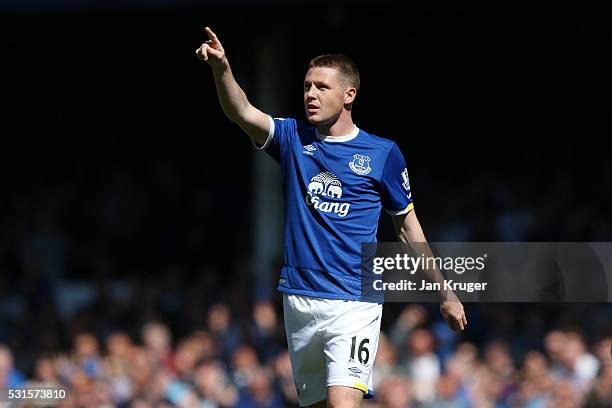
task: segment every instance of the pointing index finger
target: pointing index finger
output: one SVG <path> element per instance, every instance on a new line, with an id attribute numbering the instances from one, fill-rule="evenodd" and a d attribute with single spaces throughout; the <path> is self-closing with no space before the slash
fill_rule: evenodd
<path id="1" fill-rule="evenodd" d="M 205 27 L 206 34 L 207 34 L 210 40 L 214 43 L 219 43 L 219 41 L 216 35 L 209 27 Z"/>

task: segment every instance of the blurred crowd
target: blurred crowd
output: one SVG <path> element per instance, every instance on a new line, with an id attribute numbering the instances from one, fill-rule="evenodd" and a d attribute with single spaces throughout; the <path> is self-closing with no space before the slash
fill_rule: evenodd
<path id="1" fill-rule="evenodd" d="M 245 320 L 236 318 L 228 304 L 216 303 L 201 312 L 206 318 L 201 327 L 177 336 L 169 324 L 159 321 L 147 321 L 134 331 L 115 329 L 102 334 L 95 330 L 74 332 L 69 347 L 40 352 L 29 364 L 19 364 L 11 347 L 0 345 L 0 387 L 61 387 L 67 390 L 68 398 L 58 403 L 59 407 L 179 407 L 210 408 L 219 407 L 264 408 L 297 407 L 297 399 L 279 311 L 272 301 L 257 301 Z M 501 333 L 492 330 L 484 336 L 478 334 L 457 336 L 449 330 L 431 305 L 411 304 L 393 313 L 394 305 L 387 305 L 392 316 L 381 335 L 374 371 L 375 398 L 366 402 L 367 407 L 389 408 L 514 407 L 542 408 L 563 407 L 612 407 L 612 334 L 600 325 L 610 317 L 610 307 L 583 306 L 577 311 L 592 314 L 583 326 L 541 324 L 517 330 L 513 326 L 511 335 L 499 337 Z M 509 313 L 515 321 L 518 317 L 517 308 L 498 304 L 492 315 L 499 319 Z M 471 314 L 476 327 L 483 318 L 475 307 Z"/>
<path id="2" fill-rule="evenodd" d="M 216 167 L 215 162 L 157 160 L 136 170 L 118 165 L 92 185 L 92 168 L 80 162 L 81 173 L 49 172 L 50 186 L 25 182 L 27 189 L 14 183 L 0 207 L 0 387 L 16 387 L 28 384 L 58 384 L 68 389 L 70 398 L 61 407 L 297 407 L 278 299 L 255 299 L 252 264 L 249 254 L 249 223 L 235 216 L 242 201 L 239 196 L 249 194 L 248 180 L 229 191 L 224 183 L 210 178 L 196 181 L 187 177 Z M 366 403 L 372 407 L 612 407 L 612 372 L 610 361 L 612 310 L 609 304 L 468 304 L 469 329 L 458 338 L 446 328 L 433 304 L 413 305 L 401 311 L 401 305 L 387 303 L 374 375 L 376 397 Z M 461 193 L 448 186 L 447 195 L 462 198 L 461 203 L 451 200 L 421 212 L 431 240 L 610 239 L 610 223 L 603 215 L 603 204 L 587 200 L 580 208 L 560 183 L 553 185 L 543 201 L 522 199 L 515 188 L 493 183 L 482 176 Z M 431 195 L 425 179 L 417 179 L 424 202 Z M 525 186 L 525 194 L 531 197 L 532 187 Z"/>
<path id="3" fill-rule="evenodd" d="M 103 174 L 85 160 L 75 164 L 78 173 L 66 168 L 48 171 L 48 186 L 36 179 L 9 179 L 7 199 L 0 201 L 0 386 L 21 386 L 28 383 L 61 384 L 69 389 L 70 399 L 63 406 L 204 407 L 296 407 L 296 398 L 286 349 L 278 299 L 255 299 L 250 245 L 250 220 L 236 217 L 252 183 L 245 179 L 228 189 L 224 180 L 194 176 L 209 173 L 219 166 L 218 158 L 202 161 L 192 158 L 182 161 L 157 157 L 140 163 L 140 167 L 107 164 Z M 395 304 L 386 305 L 375 373 L 376 397 L 366 403 L 373 407 L 611 407 L 612 373 L 610 362 L 612 315 L 610 304 L 579 304 L 468 305 L 469 329 L 458 338 L 444 328 L 434 305 L 413 306 L 401 311 Z M 605 215 L 610 190 L 603 187 L 612 179 L 609 165 L 598 183 L 603 202 L 568 193 L 580 190 L 576 174 L 563 174 L 540 195 L 535 185 L 494 183 L 485 173 L 465 186 L 440 184 L 444 179 L 415 178 L 415 191 L 424 209 L 420 212 L 430 240 L 611 240 L 610 222 Z M 389 239 L 389 220 L 382 220 L 381 239 Z M 431 206 L 441 194 L 453 198 Z"/>

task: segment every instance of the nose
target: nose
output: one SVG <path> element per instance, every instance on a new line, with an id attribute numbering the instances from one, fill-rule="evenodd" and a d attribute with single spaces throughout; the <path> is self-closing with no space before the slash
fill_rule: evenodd
<path id="1" fill-rule="evenodd" d="M 308 100 L 315 99 L 316 93 L 314 86 L 312 86 L 308 89 L 307 96 Z"/>

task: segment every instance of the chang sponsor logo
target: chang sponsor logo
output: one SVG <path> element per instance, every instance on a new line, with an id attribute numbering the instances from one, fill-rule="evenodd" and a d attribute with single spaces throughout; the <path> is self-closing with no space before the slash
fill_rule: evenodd
<path id="1" fill-rule="evenodd" d="M 329 213 L 334 213 L 344 218 L 348 213 L 350 203 L 342 203 L 337 201 L 343 196 L 342 185 L 338 178 L 331 172 L 322 172 L 311 178 L 305 200 L 307 205 L 312 206 L 320 212 Z M 333 200 L 334 201 L 325 201 L 323 197 Z"/>

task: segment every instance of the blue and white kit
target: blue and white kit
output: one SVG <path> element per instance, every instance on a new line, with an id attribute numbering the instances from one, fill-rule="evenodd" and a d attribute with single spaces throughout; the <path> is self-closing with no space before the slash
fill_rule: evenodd
<path id="1" fill-rule="evenodd" d="M 375 136 L 357 128 L 349 135 L 337 137 L 327 137 L 319 134 L 315 127 L 292 119 L 271 119 L 271 132 L 262 148 L 280 163 L 283 181 L 285 206 L 285 243 L 284 262 L 278 287 L 280 292 L 331 299 L 358 300 L 380 302 L 381 299 L 368 300 L 361 297 L 361 242 L 375 242 L 379 218 L 382 207 L 390 214 L 398 215 L 412 210 L 412 201 L 406 165 L 400 150 L 393 141 Z"/>
<path id="2" fill-rule="evenodd" d="M 378 222 L 382 209 L 393 215 L 407 214 L 413 207 L 407 170 L 404 158 L 395 142 L 365 132 L 356 127 L 349 135 L 332 137 L 319 134 L 316 127 L 293 119 L 270 118 L 270 132 L 264 145 L 255 147 L 263 149 L 280 164 L 284 189 L 285 231 L 284 263 L 277 290 L 284 292 L 285 321 L 293 370 L 301 406 L 309 405 L 326 398 L 326 385 L 343 385 L 361 389 L 368 396 L 371 392 L 371 369 L 376 351 L 383 297 L 362 296 L 361 267 L 361 242 L 376 242 Z M 316 359 L 321 362 L 318 372 L 311 367 Z"/>

